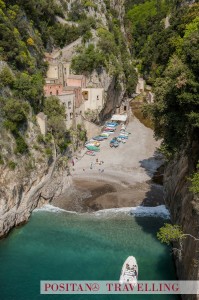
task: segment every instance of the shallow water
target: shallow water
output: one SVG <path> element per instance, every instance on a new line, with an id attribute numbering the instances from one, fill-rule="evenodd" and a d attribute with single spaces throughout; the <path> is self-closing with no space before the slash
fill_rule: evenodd
<path id="1" fill-rule="evenodd" d="M 155 236 L 158 228 L 162 226 L 165 220 L 153 217 L 135 217 L 121 213 L 121 214 L 90 215 L 88 214 L 81 215 L 64 212 L 57 213 L 42 211 L 34 212 L 29 223 L 22 227 L 12 231 L 8 238 L 0 241 L 0 299 L 5 300 L 68 299 L 107 299 L 138 299 L 142 300 L 149 299 L 177 299 L 176 296 L 168 295 L 74 295 L 39 295 L 40 280 L 118 280 L 123 263 L 130 254 L 136 257 L 139 267 L 139 280 L 170 280 L 175 279 L 175 272 L 173 263 L 169 248 L 159 243 Z"/>

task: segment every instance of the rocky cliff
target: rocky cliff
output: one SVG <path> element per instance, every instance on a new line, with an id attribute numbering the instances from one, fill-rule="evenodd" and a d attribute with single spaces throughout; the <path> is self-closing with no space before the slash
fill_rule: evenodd
<path id="1" fill-rule="evenodd" d="M 195 196 L 189 191 L 190 183 L 188 179 L 195 171 L 195 166 L 198 159 L 199 145 L 197 142 L 193 142 L 187 149 L 182 151 L 180 156 L 176 157 L 173 161 L 168 164 L 165 171 L 164 180 L 165 200 L 171 213 L 172 223 L 181 225 L 184 233 L 193 235 L 194 237 L 199 238 L 199 198 Z M 182 280 L 199 280 L 199 242 L 188 236 L 183 243 L 183 249 L 181 260 L 177 254 L 175 258 L 178 278 Z M 199 296 L 193 295 L 183 295 L 183 299 L 194 300 L 199 299 Z M 179 248 L 179 244 L 174 246 Z"/>
<path id="2" fill-rule="evenodd" d="M 0 166 L 0 237 L 6 236 L 13 227 L 25 222 L 29 219 L 31 212 L 37 207 L 44 203 L 49 201 L 53 198 L 59 196 L 64 190 L 70 186 L 70 178 L 65 160 L 63 156 L 57 155 L 53 141 L 52 144 L 53 152 L 50 156 L 45 154 L 45 148 L 41 144 L 37 144 L 35 136 L 38 129 L 33 123 L 29 122 L 29 127 L 28 132 L 29 138 L 27 139 L 29 143 L 29 155 L 24 156 L 20 155 L 17 157 L 11 154 L 11 149 L 14 144 L 14 140 L 11 134 L 7 135 L 4 130 L 0 132 L 0 137 L 4 139 L 4 143 L 8 143 L 4 148 L 4 152 L 7 151 L 4 155 L 9 154 L 10 161 L 6 165 L 2 164 Z"/>

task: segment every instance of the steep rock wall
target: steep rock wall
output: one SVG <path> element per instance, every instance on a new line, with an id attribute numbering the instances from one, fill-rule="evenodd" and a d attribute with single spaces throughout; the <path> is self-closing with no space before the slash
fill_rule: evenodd
<path id="1" fill-rule="evenodd" d="M 184 233 L 190 234 L 199 239 L 199 201 L 198 197 L 193 195 L 189 190 L 190 183 L 188 179 L 195 171 L 195 166 L 198 159 L 199 147 L 198 143 L 193 142 L 192 145 L 182 152 L 181 155 L 167 165 L 164 177 L 164 182 L 165 200 L 170 210 L 173 223 L 181 225 Z M 199 242 L 194 241 L 192 237 L 187 237 L 183 243 L 182 260 L 177 255 L 175 258 L 178 278 L 182 280 L 199 280 Z M 181 297 L 185 300 L 194 300 L 199 299 L 199 296 L 193 295 L 184 295 Z M 179 248 L 179 244 L 174 246 Z"/>
<path id="2" fill-rule="evenodd" d="M 44 203 L 48 203 L 51 199 L 60 195 L 64 190 L 70 186 L 70 179 L 64 157 L 57 155 L 54 142 L 52 140 L 52 147 L 53 151 L 52 156 L 49 157 L 45 155 L 45 149 L 40 145 L 36 144 L 36 133 L 38 129 L 32 122 L 29 122 L 27 134 L 27 141 L 29 145 L 29 154 L 25 155 L 13 155 L 14 142 L 14 138 L 3 130 L 0 133 L 0 137 L 4 142 L 4 154 L 9 158 L 9 162 L 5 165 L 0 163 L 0 237 L 6 236 L 13 227 L 25 222 L 29 219 L 32 211 L 38 206 Z"/>
<path id="3" fill-rule="evenodd" d="M 17 172 L 9 171 L 0 174 L 4 175 L 0 177 L 0 183 L 1 187 L 0 192 L 0 237 L 6 236 L 11 229 L 16 226 L 28 221 L 32 211 L 37 207 L 44 203 L 48 203 L 51 199 L 60 195 L 64 190 L 70 186 L 70 178 L 67 171 L 68 170 L 60 169 L 57 164 L 57 160 L 55 160 L 50 167 L 44 168 L 40 168 L 29 174 L 27 179 L 18 177 Z"/>

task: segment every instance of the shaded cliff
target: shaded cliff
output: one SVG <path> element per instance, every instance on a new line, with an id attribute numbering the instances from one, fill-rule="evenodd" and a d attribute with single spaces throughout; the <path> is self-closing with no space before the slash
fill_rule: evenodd
<path id="1" fill-rule="evenodd" d="M 184 233 L 193 235 L 194 237 L 199 238 L 199 198 L 189 191 L 190 186 L 190 182 L 188 179 L 195 171 L 195 167 L 198 160 L 199 148 L 199 143 L 195 140 L 187 149 L 183 150 L 179 156 L 168 164 L 165 170 L 164 181 L 164 191 L 166 204 L 168 205 L 171 214 L 172 222 L 175 224 L 179 224 L 182 228 Z M 199 243 L 195 241 L 192 237 L 187 237 L 183 243 L 182 260 L 177 255 L 175 258 L 178 278 L 182 280 L 199 280 Z M 195 300 L 199 298 L 197 295 L 184 295 L 183 299 Z M 179 244 L 174 246 L 179 247 Z"/>

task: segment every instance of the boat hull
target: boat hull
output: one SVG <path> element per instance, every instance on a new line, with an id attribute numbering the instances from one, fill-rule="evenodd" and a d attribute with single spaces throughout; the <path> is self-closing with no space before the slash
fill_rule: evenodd
<path id="1" fill-rule="evenodd" d="M 131 256 L 129 256 L 126 260 L 123 265 L 119 282 L 120 282 L 120 284 L 126 283 L 131 284 L 134 286 L 138 285 L 137 284 L 138 276 L 138 265 L 136 260 L 135 257 Z"/>

